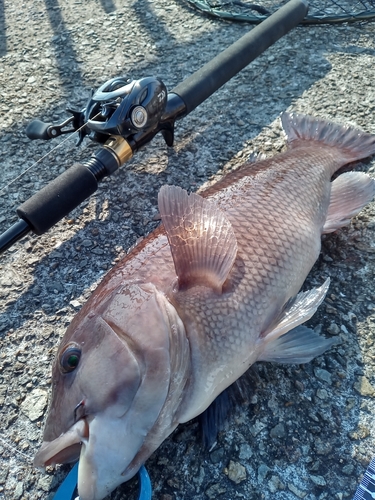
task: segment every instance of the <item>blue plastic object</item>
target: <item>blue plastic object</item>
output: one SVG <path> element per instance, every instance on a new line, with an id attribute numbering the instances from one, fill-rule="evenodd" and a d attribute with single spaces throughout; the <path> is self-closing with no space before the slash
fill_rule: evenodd
<path id="1" fill-rule="evenodd" d="M 63 482 L 58 489 L 55 496 L 54 495 L 54 500 L 73 500 L 73 496 L 75 492 L 77 484 L 78 476 L 78 461 L 71 470 Z"/>
<path id="2" fill-rule="evenodd" d="M 139 473 L 140 489 L 139 500 L 151 500 L 152 492 L 152 490 L 150 478 L 148 473 L 145 467 L 143 466 L 139 469 L 138 475 Z"/>
<path id="3" fill-rule="evenodd" d="M 74 495 L 77 487 L 78 475 L 78 462 L 77 462 L 67 476 L 57 491 L 55 497 L 54 495 L 54 500 L 74 500 Z M 139 477 L 140 489 L 138 500 L 151 500 L 152 490 L 150 478 L 146 469 L 143 465 L 138 472 Z M 79 500 L 78 496 L 75 500 Z"/>

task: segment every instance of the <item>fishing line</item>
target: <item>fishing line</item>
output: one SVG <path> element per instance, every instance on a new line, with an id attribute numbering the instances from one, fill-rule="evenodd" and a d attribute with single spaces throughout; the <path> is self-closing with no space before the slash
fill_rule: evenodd
<path id="1" fill-rule="evenodd" d="M 19 450 L 11 444 L 9 443 L 0 436 L 0 442 L 9 449 L 14 452 L 19 454 L 25 461 L 26 459 L 28 463 L 34 459 L 32 457 L 27 455 Z"/>
<path id="2" fill-rule="evenodd" d="M 4 193 L 6 189 L 23 176 L 30 170 L 36 166 L 37 164 L 41 162 L 46 158 L 53 152 L 59 148 L 63 145 L 82 129 L 87 125 L 87 121 L 79 128 L 69 135 L 64 139 L 56 146 L 50 150 L 50 151 L 40 158 L 34 163 L 20 174 L 12 180 L 4 187 L 0 190 L 0 195 Z M 96 120 L 95 119 L 102 113 L 98 113 L 97 115 L 90 119 Z"/>

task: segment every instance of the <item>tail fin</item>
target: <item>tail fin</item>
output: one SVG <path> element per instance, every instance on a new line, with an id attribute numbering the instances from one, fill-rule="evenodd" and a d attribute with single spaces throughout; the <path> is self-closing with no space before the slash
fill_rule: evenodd
<path id="1" fill-rule="evenodd" d="M 369 134 L 362 131 L 346 125 L 342 125 L 321 119 L 317 119 L 307 115 L 286 112 L 281 115 L 281 120 L 283 128 L 287 136 L 290 147 L 296 147 L 302 141 L 314 141 L 338 149 L 348 163 L 368 157 L 375 154 L 375 135 Z"/>

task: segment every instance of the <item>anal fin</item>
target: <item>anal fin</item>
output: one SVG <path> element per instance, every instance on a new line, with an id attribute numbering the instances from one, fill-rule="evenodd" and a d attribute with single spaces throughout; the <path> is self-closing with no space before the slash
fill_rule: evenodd
<path id="1" fill-rule="evenodd" d="M 365 173 L 359 172 L 346 172 L 338 177 L 332 182 L 330 202 L 327 215 L 326 221 L 323 228 L 323 233 L 330 233 L 350 223 L 351 218 L 358 214 L 362 208 L 374 198 L 375 192 L 375 181 Z"/>
<path id="2" fill-rule="evenodd" d="M 234 263 L 237 253 L 237 242 L 230 222 L 224 213 L 219 209 L 215 203 L 194 193 L 189 195 L 185 190 L 175 186 L 163 186 L 160 190 L 158 198 L 159 211 L 166 231 L 171 250 L 180 289 L 183 289 L 199 285 L 208 287 L 220 293 Z"/>

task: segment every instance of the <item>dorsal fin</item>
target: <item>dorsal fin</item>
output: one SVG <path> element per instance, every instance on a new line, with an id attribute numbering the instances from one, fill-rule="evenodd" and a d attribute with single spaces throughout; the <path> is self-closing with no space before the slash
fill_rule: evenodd
<path id="1" fill-rule="evenodd" d="M 375 154 L 375 135 L 366 133 L 353 127 L 346 125 L 342 125 L 332 122 L 302 114 L 285 112 L 281 114 L 281 122 L 288 139 L 288 144 L 291 148 L 300 146 L 301 141 L 312 141 L 333 147 L 340 151 L 346 162 L 350 162 L 365 158 Z"/>
<path id="2" fill-rule="evenodd" d="M 204 198 L 194 193 L 189 195 L 185 190 L 175 186 L 163 186 L 160 190 L 158 197 L 159 210 L 168 237 L 180 289 L 187 288 L 198 285 L 206 286 L 220 293 L 223 284 L 226 280 L 233 265 L 237 254 L 237 242 L 231 224 L 225 215 L 214 202 Z"/>

